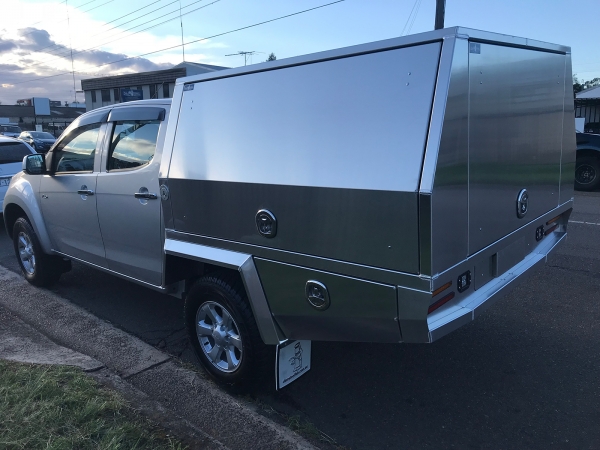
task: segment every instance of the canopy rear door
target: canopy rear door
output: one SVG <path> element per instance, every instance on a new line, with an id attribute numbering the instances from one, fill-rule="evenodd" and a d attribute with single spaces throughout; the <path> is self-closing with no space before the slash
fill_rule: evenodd
<path id="1" fill-rule="evenodd" d="M 560 164 L 563 128 L 563 108 L 565 96 L 565 81 L 569 82 L 569 96 L 571 80 L 565 80 L 565 55 L 482 43 L 469 42 L 470 103 L 469 108 L 469 254 L 474 253 L 559 205 Z M 523 188 L 528 192 L 527 213 L 520 219 L 517 214 L 517 199 Z"/>

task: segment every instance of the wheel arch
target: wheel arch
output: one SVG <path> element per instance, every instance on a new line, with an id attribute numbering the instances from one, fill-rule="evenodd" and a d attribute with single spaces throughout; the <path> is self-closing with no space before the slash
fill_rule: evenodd
<path id="1" fill-rule="evenodd" d="M 582 148 L 578 148 L 576 154 L 576 158 L 582 157 L 586 157 L 590 156 L 591 157 L 600 158 L 600 148 L 592 147 L 584 147 Z"/>
<path id="2" fill-rule="evenodd" d="M 252 255 L 235 252 L 202 245 L 170 239 L 165 239 L 165 252 L 167 256 L 173 258 L 170 262 L 179 265 L 186 262 L 191 273 L 183 274 L 186 278 L 194 274 L 201 275 L 223 270 L 236 272 L 241 279 L 262 339 L 265 344 L 272 345 L 278 344 L 286 339 L 281 330 L 273 318 Z M 165 272 L 169 273 L 171 268 L 167 267 Z"/>
<path id="3" fill-rule="evenodd" d="M 21 177 L 12 183 L 4 198 L 4 221 L 7 232 L 12 240 L 12 232 L 14 224 L 19 217 L 25 217 L 34 229 L 44 253 L 52 254 L 52 247 L 49 235 L 47 231 L 41 210 L 37 202 L 35 193 L 30 183 Z M 14 176 L 19 178 L 19 175 Z"/>

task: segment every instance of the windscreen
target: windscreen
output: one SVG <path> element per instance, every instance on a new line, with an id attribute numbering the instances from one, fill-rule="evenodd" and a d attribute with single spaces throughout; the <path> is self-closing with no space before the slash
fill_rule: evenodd
<path id="1" fill-rule="evenodd" d="M 21 162 L 25 156 L 32 153 L 25 144 L 14 142 L 0 142 L 0 164 L 6 164 L 10 163 Z"/>
<path id="2" fill-rule="evenodd" d="M 55 139 L 53 135 L 47 132 L 30 132 L 30 133 L 33 138 L 40 139 Z"/>

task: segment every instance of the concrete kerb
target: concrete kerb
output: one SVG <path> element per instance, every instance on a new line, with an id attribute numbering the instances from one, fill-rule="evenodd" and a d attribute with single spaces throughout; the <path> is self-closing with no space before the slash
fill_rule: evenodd
<path id="1" fill-rule="evenodd" d="M 196 436 L 196 448 L 267 449 L 315 449 L 312 445 L 290 430 L 266 418 L 221 390 L 210 381 L 170 360 L 168 355 L 102 320 L 48 290 L 40 289 L 30 285 L 19 275 L 0 266 L 0 305 L 58 345 L 79 353 L 89 363 L 88 370 L 98 370 L 94 375 L 99 381 L 127 394 L 126 398 L 135 403 L 143 400 L 144 410 L 163 417 L 158 423 L 172 422 L 170 426 L 176 424 L 190 436 Z"/>

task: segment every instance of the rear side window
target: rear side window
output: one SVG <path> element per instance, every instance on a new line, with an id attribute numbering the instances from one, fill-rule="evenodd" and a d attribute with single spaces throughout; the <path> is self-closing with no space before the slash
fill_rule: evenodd
<path id="1" fill-rule="evenodd" d="M 93 171 L 94 157 L 101 123 L 95 123 L 80 127 L 70 132 L 59 144 L 54 151 L 52 166 L 54 172 Z"/>
<path id="2" fill-rule="evenodd" d="M 14 163 L 18 162 L 22 162 L 23 158 L 27 155 L 32 154 L 32 153 L 25 144 L 20 143 L 6 142 L 2 142 L 0 145 L 0 164 Z"/>
<path id="3" fill-rule="evenodd" d="M 160 125 L 160 121 L 156 120 L 148 121 L 139 121 L 130 120 L 115 122 L 111 142 L 107 166 L 107 170 L 130 169 L 137 168 L 149 164 L 155 153 L 157 137 Z"/>

